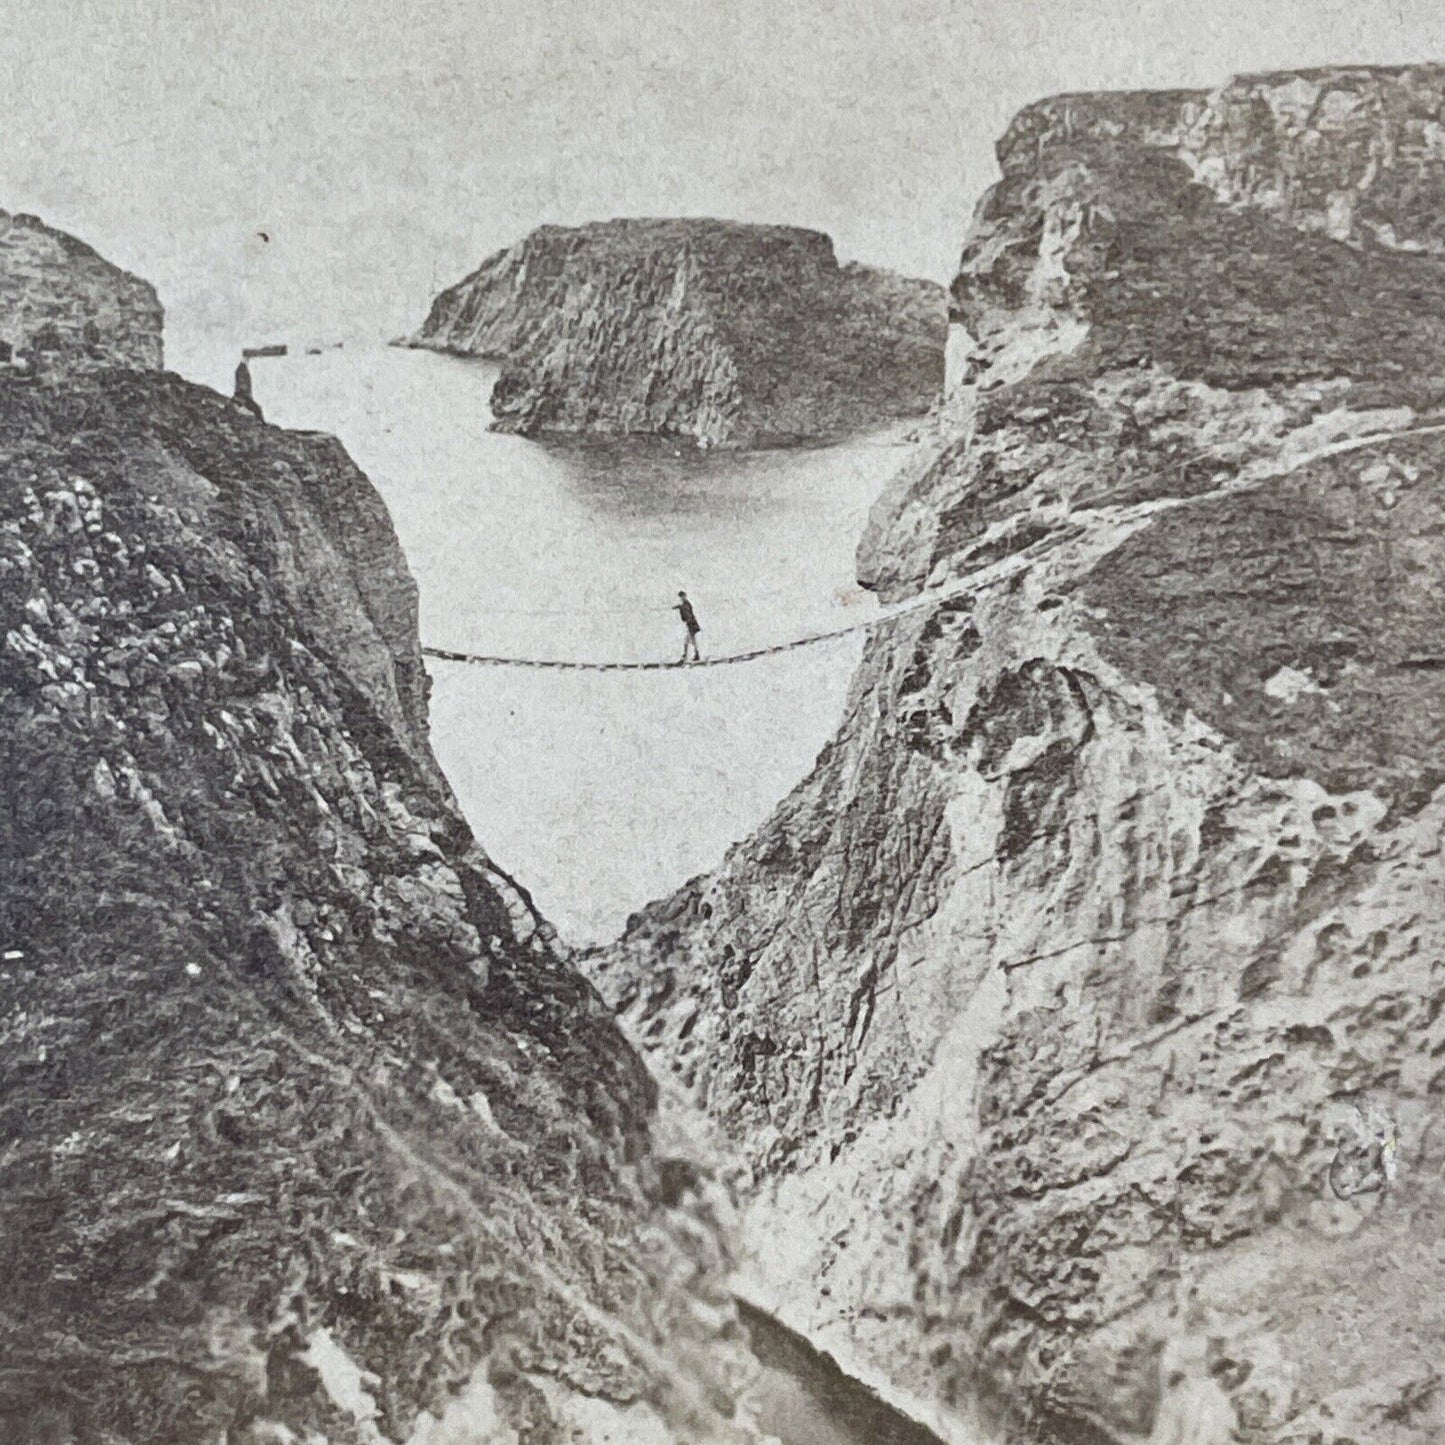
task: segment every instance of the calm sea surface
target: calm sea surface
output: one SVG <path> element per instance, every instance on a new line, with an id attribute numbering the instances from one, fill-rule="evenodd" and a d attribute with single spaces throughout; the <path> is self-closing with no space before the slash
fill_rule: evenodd
<path id="1" fill-rule="evenodd" d="M 884 434 L 828 449 L 736 455 L 645 443 L 544 444 L 488 432 L 492 366 L 424 353 L 375 347 L 252 362 L 256 395 L 271 422 L 337 433 L 385 497 L 420 589 L 422 639 L 439 647 L 512 656 L 598 660 L 671 660 L 681 652 L 681 626 L 669 607 L 685 587 L 700 615 L 704 655 L 763 646 L 872 615 L 877 603 L 853 584 L 853 553 L 870 505 L 905 453 Z M 616 935 L 630 912 L 719 861 L 729 843 L 749 833 L 808 769 L 837 724 L 861 643 L 855 636 L 738 666 L 630 674 L 546 672 L 433 663 L 433 745 L 479 838 L 499 864 L 516 875 L 569 940 L 582 943 Z"/>

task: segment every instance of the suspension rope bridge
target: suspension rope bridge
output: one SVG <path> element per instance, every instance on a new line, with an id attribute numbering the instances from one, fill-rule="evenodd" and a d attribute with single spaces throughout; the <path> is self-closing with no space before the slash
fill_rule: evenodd
<path id="1" fill-rule="evenodd" d="M 879 627 L 902 615 L 974 588 L 961 585 L 921 594 L 855 623 L 740 652 L 703 658 L 685 664 L 678 661 L 598 661 L 532 658 L 482 654 L 423 646 L 423 655 L 441 660 L 487 666 L 594 672 L 626 672 L 671 670 L 684 666 L 691 668 L 735 665 L 832 641 Z"/>
<path id="2" fill-rule="evenodd" d="M 423 645 L 422 654 L 439 660 L 474 665 L 589 672 L 631 672 L 672 670 L 681 667 L 716 667 L 740 664 L 832 641 L 883 626 L 900 616 L 999 584 L 1006 578 L 1001 575 L 985 579 L 974 577 L 924 591 L 849 625 L 805 635 L 763 647 L 691 661 L 600 661 L 535 658 L 474 653 Z M 1295 457 L 1276 458 L 1287 463 L 1270 476 L 1286 475 L 1314 461 L 1407 438 L 1445 433 L 1445 423 L 1428 416 L 1420 426 L 1334 439 Z M 1161 509 L 1195 504 L 1217 494 L 1205 493 L 1192 496 L 1161 499 L 1154 505 Z M 1188 463 L 1223 453 L 1216 449 L 1185 459 Z M 547 615 L 551 613 L 519 611 L 516 615 Z"/>

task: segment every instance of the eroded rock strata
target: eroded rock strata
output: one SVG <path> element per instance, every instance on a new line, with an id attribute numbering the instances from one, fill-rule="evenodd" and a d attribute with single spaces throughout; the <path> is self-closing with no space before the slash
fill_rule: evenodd
<path id="1" fill-rule="evenodd" d="M 429 751 L 414 588 L 381 500 L 334 439 L 268 428 L 217 395 L 157 371 L 83 368 L 0 378 L 0 1437 L 9 1445 L 355 1445 L 423 1438 L 424 1413 L 460 1417 L 451 1438 L 502 1440 L 741 1438 L 708 1350 L 730 1327 L 716 1232 L 660 1166 L 648 1135 L 654 1085 L 595 993 L 553 950 L 548 929 L 470 835 Z M 147 332 L 113 344 L 115 356 L 159 359 Z M 91 283 L 90 254 L 83 275 L 59 286 L 63 299 Z"/>
<path id="2" fill-rule="evenodd" d="M 943 288 L 859 265 L 839 266 L 828 236 L 802 229 L 703 220 L 623 220 L 572 228 L 544 227 L 489 259 L 473 274 L 441 295 L 409 344 L 503 361 L 491 402 L 497 425 L 507 430 L 661 434 L 738 447 L 818 439 L 927 412 L 942 386 L 946 318 Z"/>
<path id="3" fill-rule="evenodd" d="M 1445 1249 L 1441 1196 L 1445 967 L 1445 648 L 1445 68 L 1419 67 L 1243 77 L 1215 92 L 1065 97 L 1026 109 L 998 146 L 1002 178 L 979 206 L 951 294 L 975 355 L 930 440 L 876 511 L 859 574 L 891 600 L 934 590 L 940 600 L 881 629 L 868 647 L 839 732 L 810 776 L 724 865 L 638 917 L 595 972 L 632 1033 L 703 1108 L 746 1168 L 754 1297 L 812 1340 L 937 1409 L 958 1439 L 981 1408 L 1008 1441 L 1421 1442 L 1442 1437 Z"/>
<path id="4" fill-rule="evenodd" d="M 152 286 L 102 258 L 87 244 L 30 216 L 0 211 L 0 363 L 19 357 L 46 369 L 112 365 L 152 369 L 162 365 L 162 307 Z"/>

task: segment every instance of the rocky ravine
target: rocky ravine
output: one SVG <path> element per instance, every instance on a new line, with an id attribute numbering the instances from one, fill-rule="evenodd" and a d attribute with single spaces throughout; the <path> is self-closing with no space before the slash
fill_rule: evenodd
<path id="1" fill-rule="evenodd" d="M 438 296 L 426 321 L 407 344 L 505 362 L 491 399 L 497 426 L 507 430 L 660 434 L 731 446 L 786 444 L 824 438 L 927 412 L 942 386 L 946 320 L 945 293 L 936 285 L 853 264 L 839 267 L 828 236 L 800 229 L 705 220 L 621 220 L 573 228 L 546 226 L 489 259 L 473 274 Z"/>
<path id="2" fill-rule="evenodd" d="M 967 1440 L 966 1416 L 1009 1441 L 1422 1443 L 1444 1434 L 1445 1242 L 1437 1100 L 1445 1086 L 1445 768 L 1445 67 L 1243 77 L 1216 92 L 1062 97 L 1025 110 L 998 147 L 1002 178 L 982 202 L 964 249 L 952 301 L 976 354 L 930 441 L 879 508 L 859 558 L 862 577 L 893 599 L 939 588 L 938 606 L 898 618 L 869 645 L 840 731 L 803 785 L 720 869 L 649 909 L 594 967 L 629 1029 L 700 1103 L 747 1170 L 754 1295 L 817 1342 L 934 1406 L 942 1428 Z"/>
<path id="3" fill-rule="evenodd" d="M 547 928 L 469 834 L 429 751 L 414 588 L 380 498 L 334 439 L 268 428 L 217 395 L 156 371 L 95 368 L 81 355 L 32 379 L 0 375 L 0 1436 L 9 1445 L 356 1445 L 427 1438 L 425 1412 L 457 1420 L 438 1440 L 740 1440 L 718 1372 L 731 1361 L 729 1301 L 714 1286 L 721 1249 L 705 1215 L 686 1211 L 649 1136 L 654 1086 L 593 990 L 554 953 Z M 97 259 L 72 244 L 85 272 L 60 278 L 58 309 L 89 285 Z M 114 345 L 117 357 L 160 358 L 147 332 Z"/>

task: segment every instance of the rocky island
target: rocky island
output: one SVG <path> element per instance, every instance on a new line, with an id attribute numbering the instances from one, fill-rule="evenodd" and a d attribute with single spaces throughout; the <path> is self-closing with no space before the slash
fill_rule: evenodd
<path id="1" fill-rule="evenodd" d="M 828 236 L 803 229 L 702 220 L 619 220 L 573 228 L 546 226 L 486 260 L 477 271 L 438 296 L 426 321 L 406 344 L 502 362 L 491 404 L 497 427 L 527 434 L 553 431 L 652 434 L 738 448 L 814 441 L 926 413 L 943 385 L 947 297 L 940 286 L 855 264 L 839 265 Z"/>
<path id="2" fill-rule="evenodd" d="M 878 508 L 859 555 L 860 578 L 892 600 L 936 593 L 937 604 L 899 616 L 871 638 L 840 731 L 808 778 L 720 868 L 645 911 L 591 967 L 630 1030 L 744 1162 L 753 1297 L 845 1364 L 937 1409 L 940 1432 L 969 1440 L 982 1410 L 992 1438 L 1035 1445 L 1139 1441 L 1425 1444 L 1445 1435 L 1438 1342 L 1445 1336 L 1445 1142 L 1436 1113 L 1445 1081 L 1445 771 L 1445 66 L 1244 76 L 1214 92 L 1067 96 L 1027 108 L 998 145 L 1001 173 L 967 235 L 951 298 L 973 358 L 926 444 Z"/>

